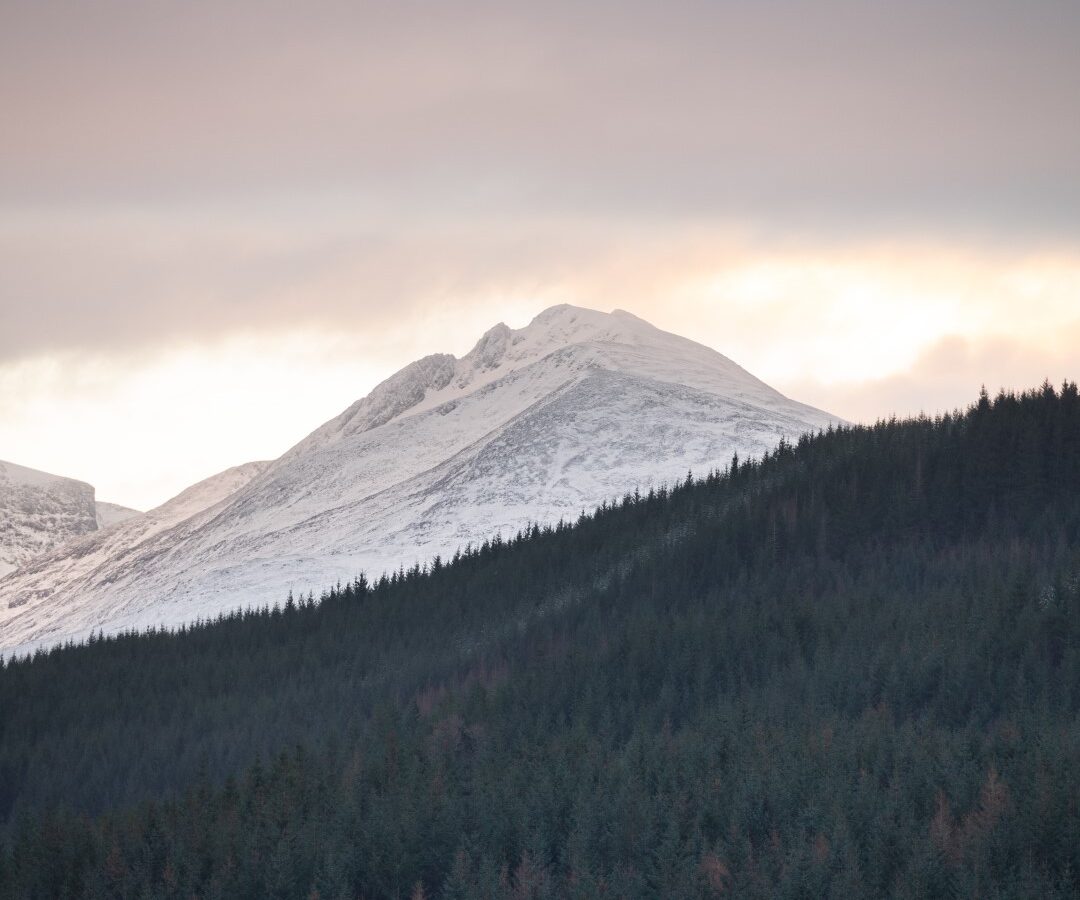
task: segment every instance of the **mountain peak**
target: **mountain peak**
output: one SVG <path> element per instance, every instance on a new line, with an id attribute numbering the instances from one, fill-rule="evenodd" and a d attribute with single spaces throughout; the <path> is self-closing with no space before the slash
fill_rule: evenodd
<path id="1" fill-rule="evenodd" d="M 500 322 L 488 330 L 480 339 L 474 347 L 460 362 L 465 364 L 466 369 L 486 371 L 493 369 L 502 362 L 511 343 L 513 332 L 505 323 Z"/>
<path id="2" fill-rule="evenodd" d="M 516 363 L 537 359 L 547 353 L 572 345 L 594 341 L 636 342 L 634 332 L 641 326 L 656 331 L 641 319 L 620 311 L 609 313 L 568 304 L 560 304 L 548 308 L 537 314 L 524 328 L 512 329 L 501 322 L 489 329 L 466 356 L 459 361 L 462 375 L 469 376 L 476 372 L 490 372 L 506 362 Z"/>
<path id="3" fill-rule="evenodd" d="M 566 304 L 559 304 L 546 309 L 534 317 L 530 324 L 516 333 L 525 336 L 537 336 L 543 333 L 553 343 L 571 344 L 587 340 L 626 340 L 642 328 L 657 331 L 644 320 L 622 310 L 614 310 L 608 313 L 593 309 Z"/>
<path id="4" fill-rule="evenodd" d="M 488 329 L 469 352 L 460 358 L 445 353 L 433 354 L 412 362 L 376 386 L 372 391 L 302 442 L 293 450 L 332 443 L 350 435 L 371 430 L 453 401 L 556 354 L 560 354 L 561 384 L 572 372 L 592 368 L 620 369 L 641 364 L 645 356 L 649 376 L 668 383 L 687 379 L 689 370 L 708 373 L 713 386 L 740 395 L 780 395 L 713 349 L 661 329 L 624 310 L 603 311 L 561 303 L 541 311 L 523 328 L 513 329 L 501 322 Z M 724 384 L 715 381 L 720 374 Z"/>

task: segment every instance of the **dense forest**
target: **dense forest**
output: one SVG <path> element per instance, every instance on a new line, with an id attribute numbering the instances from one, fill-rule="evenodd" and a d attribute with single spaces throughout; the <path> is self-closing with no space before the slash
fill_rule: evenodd
<path id="1" fill-rule="evenodd" d="M 665 489 L 627 496 L 573 522 L 494 540 L 431 564 L 168 633 L 128 634 L 7 661 L 0 671 L 0 896 L 16 898 L 336 898 L 1080 897 L 1080 395 L 1068 385 L 981 398 L 963 413 L 831 430 Z"/>

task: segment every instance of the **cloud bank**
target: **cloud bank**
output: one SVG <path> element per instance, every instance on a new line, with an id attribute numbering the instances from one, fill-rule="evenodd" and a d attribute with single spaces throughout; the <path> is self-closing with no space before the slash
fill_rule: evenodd
<path id="1" fill-rule="evenodd" d="M 558 280 L 589 253 L 609 257 L 632 229 L 680 232 L 705 224 L 781 237 L 796 235 L 849 239 L 900 235 L 1011 246 L 1073 243 L 1080 237 L 1080 118 L 1075 113 L 1075 87 L 1080 81 L 1080 7 L 1069 3 L 743 3 L 451 4 L 118 2 L 71 5 L 54 0 L 13 0 L 0 11 L 0 104 L 7 120 L 0 148 L 0 359 L 107 340 L 128 344 L 244 327 L 257 315 L 269 327 L 360 319 L 386 306 L 419 308 L 439 298 L 466 304 L 476 292 Z"/>

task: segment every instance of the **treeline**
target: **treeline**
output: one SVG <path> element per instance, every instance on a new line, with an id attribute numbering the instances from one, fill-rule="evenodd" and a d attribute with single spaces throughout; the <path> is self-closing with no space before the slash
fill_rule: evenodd
<path id="1" fill-rule="evenodd" d="M 1072 897 L 1080 893 L 1080 401 L 1075 384 L 980 400 L 965 413 L 833 430 L 665 490 L 627 497 L 570 525 L 535 530 L 371 583 L 361 579 L 322 595 L 170 633 L 120 636 L 8 662 L 0 673 L 0 895 L 12 897 L 882 897 Z"/>

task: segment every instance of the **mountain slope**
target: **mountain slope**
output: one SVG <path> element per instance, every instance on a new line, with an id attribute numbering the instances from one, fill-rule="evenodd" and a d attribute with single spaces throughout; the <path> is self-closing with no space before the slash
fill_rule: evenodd
<path id="1" fill-rule="evenodd" d="M 37 556 L 75 537 L 96 530 L 98 526 L 93 487 L 83 482 L 42 472 L 0 460 L 0 578 Z"/>
<path id="2" fill-rule="evenodd" d="M 289 590 L 308 592 L 366 571 L 372 575 L 445 555 L 497 533 L 509 536 L 530 523 L 571 519 L 604 500 L 726 463 L 733 454 L 758 456 L 781 439 L 827 427 L 835 418 L 786 398 L 714 350 L 657 329 L 626 312 L 602 313 L 562 305 L 545 311 L 523 330 L 496 325 L 461 360 L 441 353 L 412 363 L 299 443 L 223 504 L 140 543 L 139 547 L 64 584 L 54 576 L 72 565 L 62 558 L 0 583 L 0 604 L 26 610 L 4 623 L 4 645 L 11 649 L 61 637 L 157 624 L 172 625 L 240 606 L 276 602 Z"/>

